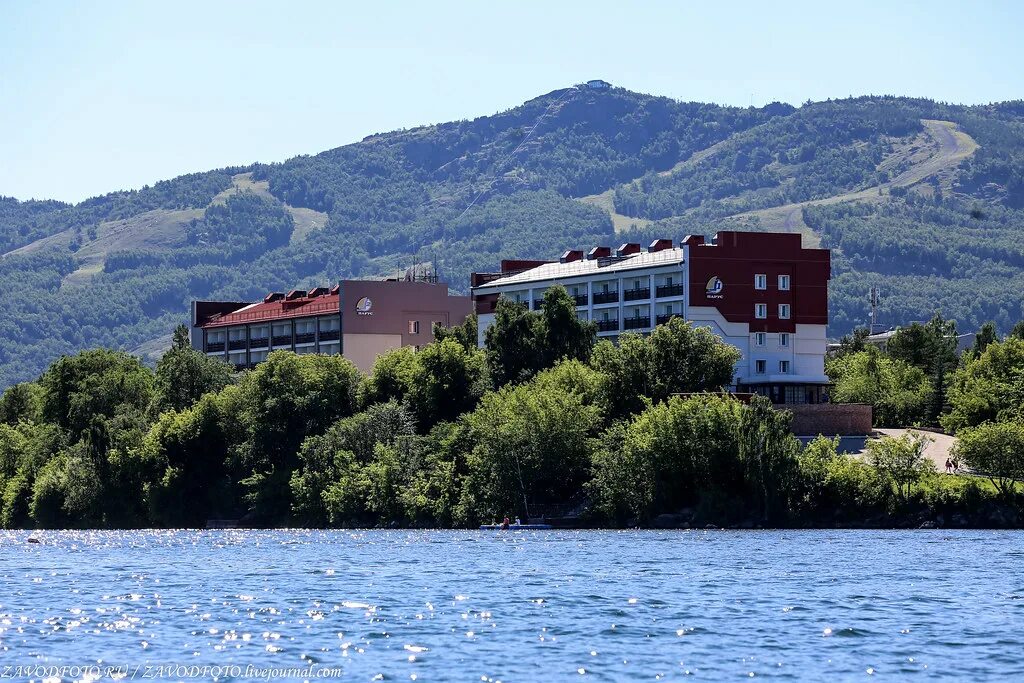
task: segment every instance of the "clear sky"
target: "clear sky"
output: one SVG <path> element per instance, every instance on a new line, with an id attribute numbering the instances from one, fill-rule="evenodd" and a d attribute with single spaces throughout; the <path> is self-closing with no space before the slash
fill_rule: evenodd
<path id="1" fill-rule="evenodd" d="M 905 0 L 842 2 L 729 1 L 613 2 L 380 2 L 214 1 L 39 2 L 0 0 L 0 195 L 77 200 L 114 190 L 134 188 L 183 173 L 259 161 L 278 161 L 356 141 L 371 133 L 494 113 L 551 90 L 596 77 L 633 90 L 683 99 L 742 105 L 880 93 L 922 96 L 951 102 L 983 103 L 1024 97 L 1024 1 L 916 2 Z"/>

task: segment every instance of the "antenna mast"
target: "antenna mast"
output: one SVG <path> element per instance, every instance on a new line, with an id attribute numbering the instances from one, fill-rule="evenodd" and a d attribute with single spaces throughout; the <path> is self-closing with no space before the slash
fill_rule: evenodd
<path id="1" fill-rule="evenodd" d="M 879 333 L 877 319 L 877 310 L 879 305 L 880 297 L 878 287 L 872 286 L 869 291 L 869 298 L 871 310 L 870 327 L 870 333 L 874 334 Z"/>

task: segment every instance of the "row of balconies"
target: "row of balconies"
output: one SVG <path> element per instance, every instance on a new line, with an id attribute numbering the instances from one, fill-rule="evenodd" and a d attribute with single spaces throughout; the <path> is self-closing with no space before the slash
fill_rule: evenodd
<path id="1" fill-rule="evenodd" d="M 268 340 L 275 347 L 291 347 L 293 343 L 293 336 L 289 334 L 273 336 L 270 340 L 266 337 L 254 338 L 248 340 L 244 339 L 229 340 L 226 344 L 228 350 L 233 351 L 251 349 L 263 349 L 268 348 Z M 312 332 L 296 333 L 294 337 L 294 344 L 307 344 L 317 341 L 316 333 Z M 339 341 L 341 335 L 340 330 L 324 330 L 319 333 L 319 342 Z M 206 342 L 206 353 L 222 352 L 225 350 L 225 342 Z"/>
<path id="2" fill-rule="evenodd" d="M 682 296 L 685 291 L 682 283 L 655 286 L 655 296 L 659 298 Z M 651 291 L 650 287 L 622 290 L 622 301 L 628 301 L 646 300 L 651 298 Z M 594 305 L 617 303 L 619 299 L 619 290 L 606 292 L 602 291 L 593 292 L 592 297 Z M 584 294 L 578 294 L 573 296 L 577 307 L 588 306 L 588 296 Z M 533 309 L 538 310 L 542 307 L 543 298 L 534 298 L 533 303 Z"/>
<path id="3" fill-rule="evenodd" d="M 622 319 L 622 327 L 619 326 L 619 318 L 595 321 L 598 332 L 617 332 L 623 330 L 650 329 L 651 325 L 650 316 L 631 316 Z M 679 315 L 675 313 L 660 314 L 655 317 L 655 325 L 659 325 L 667 323 L 670 319 Z"/>

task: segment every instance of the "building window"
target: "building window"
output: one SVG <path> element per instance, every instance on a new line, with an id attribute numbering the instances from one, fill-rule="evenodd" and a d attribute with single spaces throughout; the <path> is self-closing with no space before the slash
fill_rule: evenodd
<path id="1" fill-rule="evenodd" d="M 420 330 L 420 324 L 418 320 L 409 321 L 408 326 L 408 330 L 409 334 L 419 334 Z"/>
<path id="2" fill-rule="evenodd" d="M 778 286 L 779 290 L 786 291 L 790 290 L 790 274 L 778 275 Z"/>
<path id="3" fill-rule="evenodd" d="M 781 333 L 780 335 L 779 342 L 781 347 L 789 347 L 790 344 L 789 333 Z"/>
<path id="4" fill-rule="evenodd" d="M 790 362 L 787 360 L 780 360 L 779 363 L 779 374 L 789 374 L 790 366 Z"/>
<path id="5" fill-rule="evenodd" d="M 766 374 L 766 360 L 755 360 L 755 370 L 756 374 Z"/>
<path id="6" fill-rule="evenodd" d="M 790 304 L 779 304 L 779 319 L 790 319 Z"/>
<path id="7" fill-rule="evenodd" d="M 767 319 L 767 304 L 759 303 L 755 305 L 755 318 L 760 319 Z"/>
<path id="8" fill-rule="evenodd" d="M 755 345 L 759 347 L 765 346 L 766 340 L 766 334 L 762 332 L 757 332 L 759 333 L 755 333 Z"/>
<path id="9" fill-rule="evenodd" d="M 760 290 L 767 290 L 767 274 L 755 274 L 754 283 L 755 289 Z"/>

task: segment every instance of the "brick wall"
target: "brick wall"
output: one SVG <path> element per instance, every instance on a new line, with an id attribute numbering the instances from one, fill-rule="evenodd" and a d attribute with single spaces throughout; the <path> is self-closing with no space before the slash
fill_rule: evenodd
<path id="1" fill-rule="evenodd" d="M 782 406 L 793 414 L 791 430 L 797 436 L 814 436 L 821 434 L 828 436 L 866 435 L 872 433 L 872 407 L 866 404 L 826 404 L 790 405 Z"/>

